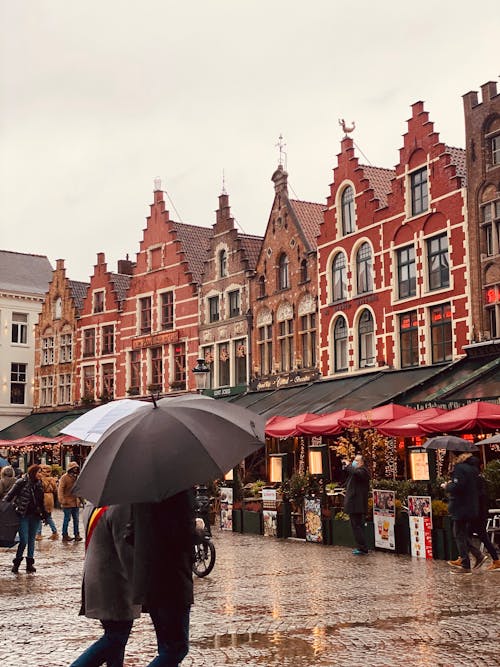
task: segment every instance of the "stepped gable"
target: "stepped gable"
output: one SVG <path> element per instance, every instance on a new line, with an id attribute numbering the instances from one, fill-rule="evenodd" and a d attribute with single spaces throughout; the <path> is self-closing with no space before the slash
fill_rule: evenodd
<path id="1" fill-rule="evenodd" d="M 467 184 L 467 176 L 466 153 L 465 149 L 457 147 L 445 146 L 445 153 L 449 154 L 451 158 L 451 164 L 455 166 L 456 170 L 456 176 L 461 179 L 462 187 L 465 187 Z"/>
<path id="2" fill-rule="evenodd" d="M 42 295 L 46 293 L 52 278 L 52 266 L 46 256 L 2 250 L 0 250 L 0 287 L 5 291 L 21 292 L 31 294 Z"/>
<path id="3" fill-rule="evenodd" d="M 74 301 L 75 307 L 79 314 L 83 308 L 84 302 L 90 283 L 78 281 L 69 280 L 69 284 L 71 292 L 72 297 Z"/>
<path id="4" fill-rule="evenodd" d="M 192 273 L 193 281 L 200 284 L 204 263 L 211 238 L 213 234 L 213 229 L 172 221 L 170 221 L 173 228 L 176 232 L 181 245 L 181 250 L 184 254 L 188 263 L 188 270 Z"/>
<path id="5" fill-rule="evenodd" d="M 123 302 L 127 296 L 127 291 L 130 284 L 131 276 L 126 274 L 114 273 L 110 273 L 110 279 L 114 287 L 117 299 L 119 303 Z"/>
<path id="6" fill-rule="evenodd" d="M 238 235 L 248 263 L 248 269 L 254 271 L 256 267 L 263 240 L 263 237 L 248 235 L 240 233 Z"/>
<path id="7" fill-rule="evenodd" d="M 368 179 L 370 186 L 373 190 L 375 198 L 379 200 L 381 206 L 387 206 L 387 195 L 391 192 L 392 186 L 391 182 L 396 174 L 395 170 L 386 168 L 372 166 L 370 165 L 359 165 L 359 167 L 363 169 L 364 176 Z"/>
<path id="8" fill-rule="evenodd" d="M 305 237 L 312 250 L 316 250 L 317 246 L 317 236 L 319 235 L 320 225 L 323 221 L 323 212 L 326 205 L 310 202 L 290 199 L 289 201 L 293 211 L 301 227 Z"/>

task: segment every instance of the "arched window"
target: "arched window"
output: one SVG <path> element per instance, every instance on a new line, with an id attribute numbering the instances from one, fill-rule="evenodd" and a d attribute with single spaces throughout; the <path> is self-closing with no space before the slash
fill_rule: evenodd
<path id="1" fill-rule="evenodd" d="M 335 372 L 340 372 L 348 370 L 348 334 L 347 323 L 344 317 L 340 316 L 335 323 L 334 332 L 334 368 Z"/>
<path id="2" fill-rule="evenodd" d="M 366 241 L 359 248 L 356 259 L 357 269 L 357 293 L 361 294 L 373 291 L 373 267 L 372 254 L 370 246 Z"/>
<path id="3" fill-rule="evenodd" d="M 258 280 L 258 296 L 261 298 L 265 297 L 266 291 L 265 280 L 265 276 L 261 275 Z"/>
<path id="4" fill-rule="evenodd" d="M 374 327 L 374 323 L 372 315 L 370 311 L 366 309 L 362 312 L 359 320 L 358 331 L 359 366 L 359 368 L 362 368 L 374 366 L 375 362 L 375 348 Z"/>
<path id="5" fill-rule="evenodd" d="M 227 276 L 227 253 L 224 249 L 220 251 L 219 256 L 219 273 L 220 277 L 224 277 Z"/>
<path id="6" fill-rule="evenodd" d="M 336 256 L 332 264 L 332 301 L 337 301 L 346 299 L 347 295 L 347 283 L 346 260 L 344 253 L 339 252 Z"/>
<path id="7" fill-rule="evenodd" d="M 287 255 L 284 253 L 282 253 L 279 258 L 278 271 L 278 283 L 279 289 L 286 289 L 290 286 L 289 283 L 289 261 Z"/>
<path id="8" fill-rule="evenodd" d="M 341 208 L 342 230 L 343 235 L 346 235 L 355 231 L 355 218 L 354 195 L 354 191 L 351 186 L 347 186 L 342 193 L 341 202 Z"/>

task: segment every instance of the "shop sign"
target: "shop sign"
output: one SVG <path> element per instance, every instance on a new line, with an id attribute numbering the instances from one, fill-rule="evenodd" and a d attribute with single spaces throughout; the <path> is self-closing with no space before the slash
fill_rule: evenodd
<path id="1" fill-rule="evenodd" d="M 373 510 L 375 537 L 375 546 L 386 549 L 395 550 L 395 535 L 394 531 L 395 521 L 395 491 L 379 490 L 373 489 Z"/>
<path id="2" fill-rule="evenodd" d="M 411 547 L 411 557 L 433 559 L 432 546 L 432 508 L 430 496 L 408 496 L 408 507 Z"/>
<path id="3" fill-rule="evenodd" d="M 304 502 L 305 523 L 306 529 L 306 542 L 323 543 L 323 537 L 321 517 L 321 503 L 320 498 L 312 497 L 305 497 Z"/>
<path id="4" fill-rule="evenodd" d="M 254 391 L 273 390 L 302 383 L 310 383 L 315 381 L 319 378 L 320 374 L 316 368 L 311 370 L 302 370 L 254 379 L 250 383 L 250 389 Z"/>
<path id="5" fill-rule="evenodd" d="M 447 410 L 451 410 L 476 402 L 477 399 L 456 399 L 458 400 L 442 401 L 433 401 L 411 402 L 404 404 L 417 410 L 423 410 L 432 407 L 441 408 Z M 491 397 L 482 397 L 480 401 L 483 401 L 500 404 L 500 396 L 493 396 Z"/>
<path id="6" fill-rule="evenodd" d="M 230 396 L 238 395 L 248 390 L 246 385 L 235 385 L 237 386 L 219 388 L 215 389 L 207 389 L 203 390 L 203 394 L 215 398 L 220 398 Z"/>
<path id="7" fill-rule="evenodd" d="M 164 332 L 139 337 L 132 340 L 132 349 L 137 349 L 177 342 L 179 339 L 179 330 Z"/>
<path id="8" fill-rule="evenodd" d="M 275 489 L 271 489 L 263 488 L 261 492 L 263 503 L 263 516 L 264 536 L 268 536 L 277 537 L 277 493 Z"/>
<path id="9" fill-rule="evenodd" d="M 232 521 L 233 501 L 233 489 L 230 487 L 220 487 L 220 500 L 221 530 L 232 531 L 233 527 Z"/>

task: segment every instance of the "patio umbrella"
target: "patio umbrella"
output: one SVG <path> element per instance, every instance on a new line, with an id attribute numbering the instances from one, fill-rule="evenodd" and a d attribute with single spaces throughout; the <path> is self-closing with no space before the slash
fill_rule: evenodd
<path id="1" fill-rule="evenodd" d="M 63 428 L 60 433 L 67 434 L 88 442 L 96 443 L 104 432 L 119 419 L 151 404 L 146 402 L 128 399 L 121 399 L 123 400 L 112 401 L 99 406 L 85 413 Z"/>
<path id="2" fill-rule="evenodd" d="M 125 503 L 158 502 L 188 488 L 221 477 L 250 454 L 261 448 L 264 443 L 265 419 L 249 410 L 207 397 L 196 396 L 191 398 L 182 397 L 161 399 L 157 404 L 149 403 L 147 407 L 121 419 L 104 434 L 84 464 L 74 489 L 75 494 L 86 498 L 98 505 Z"/>
<path id="3" fill-rule="evenodd" d="M 315 418 L 301 423 L 298 426 L 299 433 L 307 435 L 335 435 L 343 431 L 343 427 L 339 425 L 339 419 L 354 416 L 359 414 L 357 411 L 346 409 L 334 412 L 320 415 L 315 415 Z"/>
<path id="4" fill-rule="evenodd" d="M 500 404 L 478 401 L 447 412 L 447 413 L 440 416 L 421 423 L 422 429 L 427 433 L 458 433 L 463 432 L 467 433 L 490 432 L 500 428 Z"/>
<path id="5" fill-rule="evenodd" d="M 305 413 L 292 417 L 274 416 L 267 421 L 265 431 L 266 435 L 270 437 L 281 438 L 296 436 L 300 434 L 299 426 L 308 420 L 316 418 L 318 415 L 311 413 Z"/>
<path id="6" fill-rule="evenodd" d="M 500 443 L 500 433 L 487 438 L 481 440 L 476 444 L 480 445 L 492 444 L 496 444 Z"/>
<path id="7" fill-rule="evenodd" d="M 360 413 L 352 416 L 339 419 L 340 426 L 345 427 L 354 426 L 362 429 L 371 428 L 376 428 L 385 423 L 410 414 L 415 414 L 415 409 L 393 403 L 389 403 Z"/>
<path id="8" fill-rule="evenodd" d="M 446 412 L 444 409 L 431 407 L 402 417 L 385 423 L 376 428 L 381 433 L 387 436 L 412 437 L 425 435 L 425 431 L 421 428 L 420 423 L 433 417 L 436 417 Z"/>
<path id="9" fill-rule="evenodd" d="M 478 448 L 474 444 L 467 440 L 451 435 L 446 435 L 442 436 L 438 436 L 428 439 L 423 445 L 423 449 L 443 449 L 456 452 L 477 452 Z"/>

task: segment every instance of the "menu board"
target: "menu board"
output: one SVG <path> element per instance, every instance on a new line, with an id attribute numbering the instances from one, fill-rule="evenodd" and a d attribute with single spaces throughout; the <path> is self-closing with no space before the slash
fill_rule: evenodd
<path id="1" fill-rule="evenodd" d="M 373 489 L 373 511 L 375 535 L 375 546 L 386 549 L 395 550 L 395 536 L 394 532 L 395 518 L 395 491 L 379 490 Z"/>
<path id="2" fill-rule="evenodd" d="M 430 496 L 408 496 L 408 509 L 411 544 L 411 556 L 419 558 L 432 559 L 433 555 L 432 550 L 432 508 Z"/>
<path id="3" fill-rule="evenodd" d="M 410 457 L 410 471 L 412 480 L 430 480 L 429 474 L 428 451 L 410 451 L 409 453 Z"/>
<path id="4" fill-rule="evenodd" d="M 229 487 L 220 487 L 220 503 L 221 529 L 223 530 L 232 531 L 233 527 L 232 522 L 233 498 L 233 489 Z"/>
<path id="5" fill-rule="evenodd" d="M 263 503 L 263 520 L 264 536 L 277 536 L 277 506 L 276 489 L 267 489 L 265 488 L 261 491 Z"/>
<path id="6" fill-rule="evenodd" d="M 321 516 L 321 503 L 320 498 L 306 497 L 304 501 L 305 520 L 306 532 L 306 541 L 310 542 L 321 543 L 323 542 L 323 538 Z"/>

